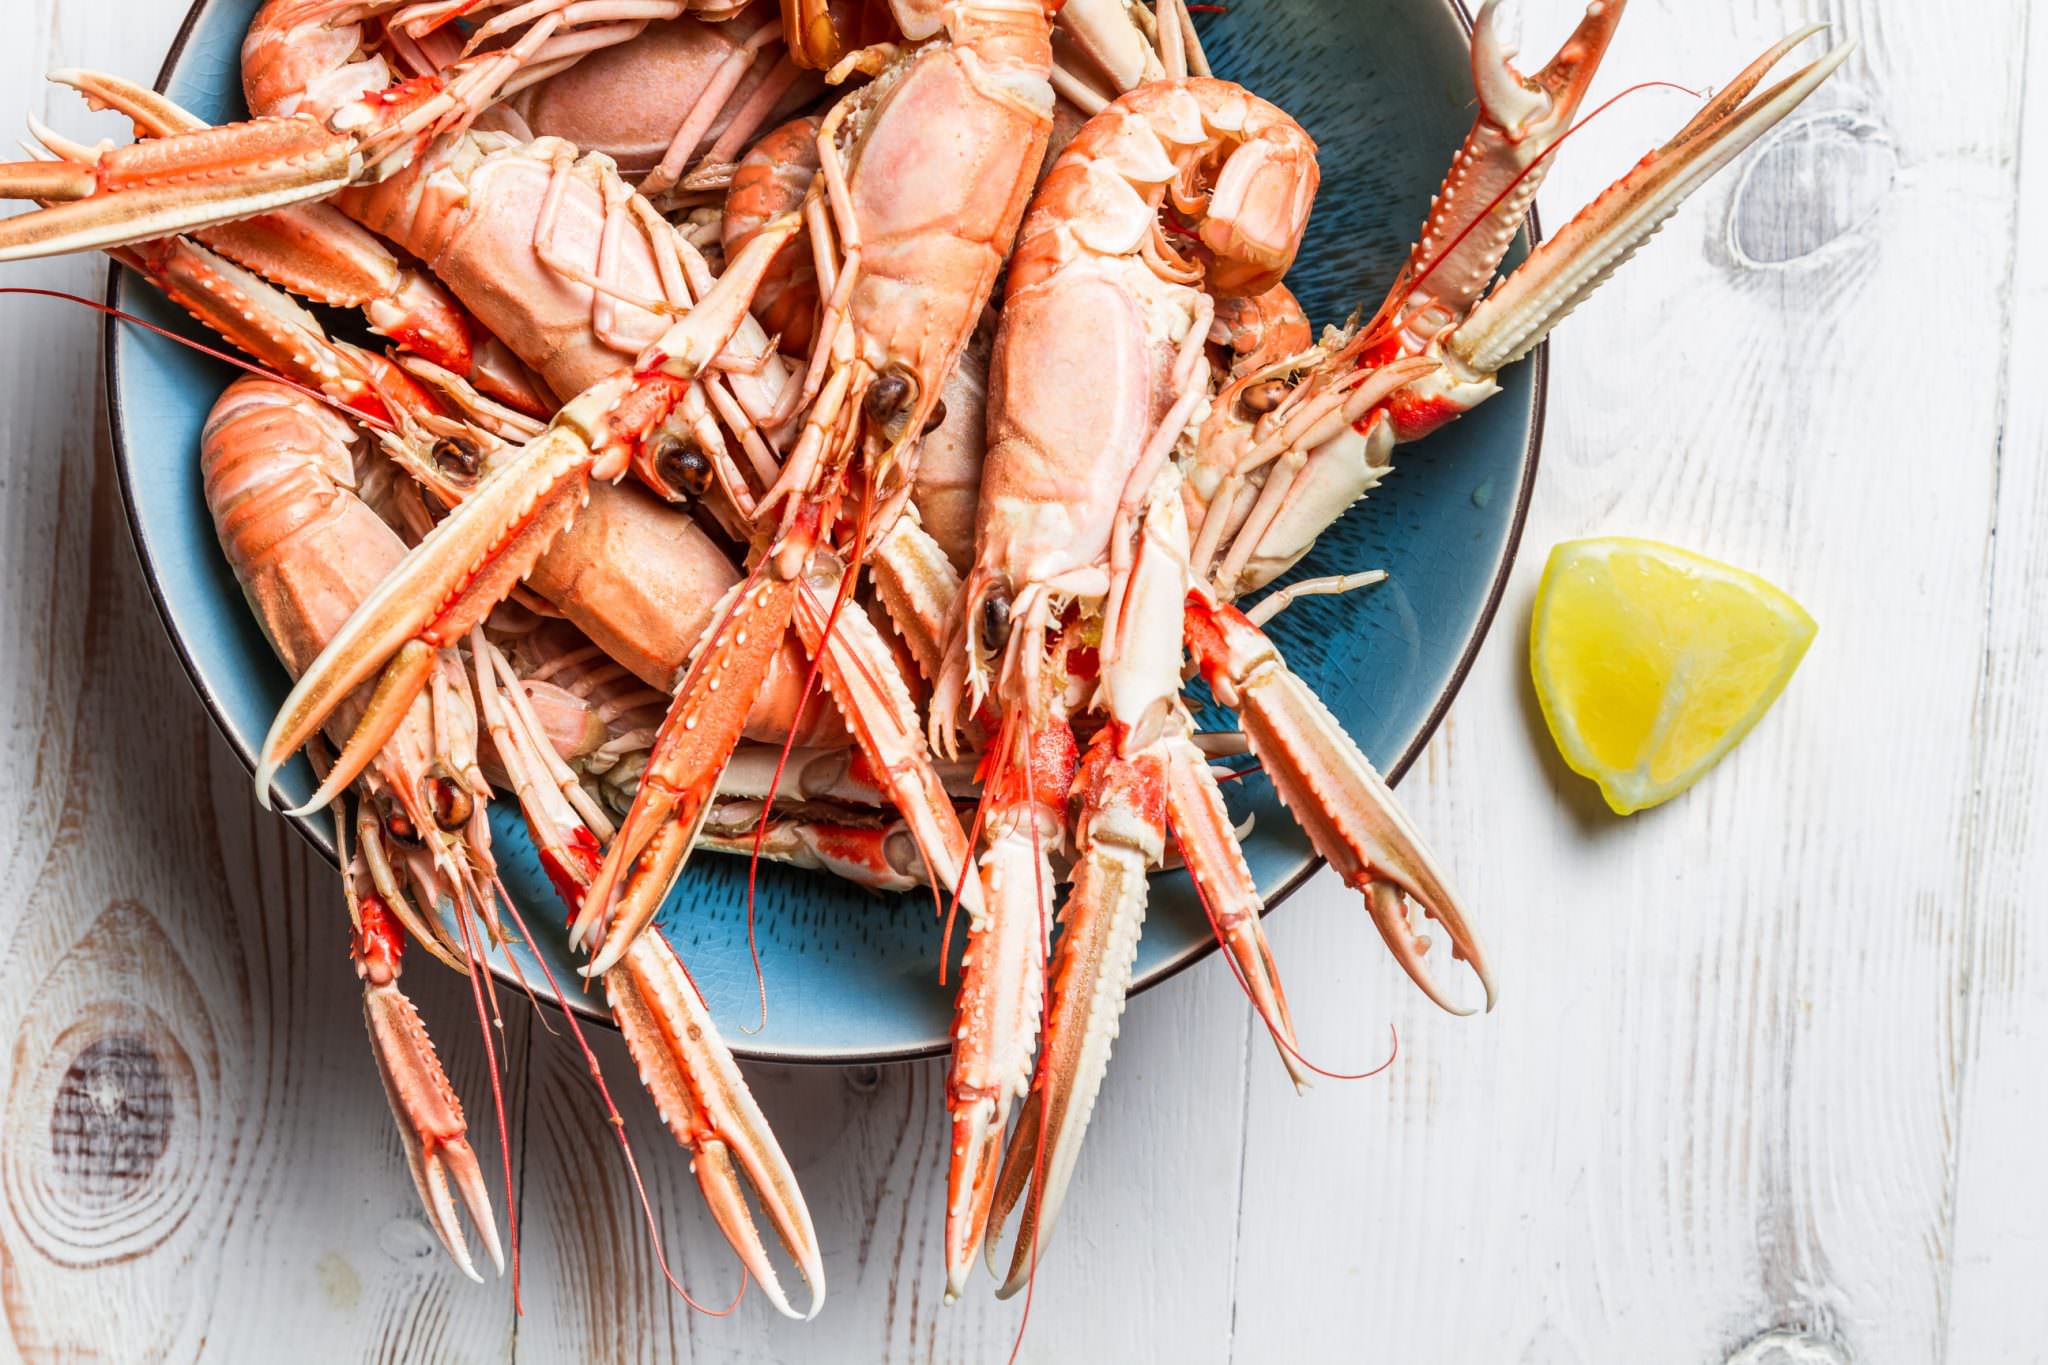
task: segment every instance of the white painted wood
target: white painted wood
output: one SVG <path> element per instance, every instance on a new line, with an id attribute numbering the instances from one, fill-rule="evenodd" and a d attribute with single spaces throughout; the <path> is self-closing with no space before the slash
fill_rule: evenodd
<path id="1" fill-rule="evenodd" d="M 2020 246 L 2048 231 L 2048 100 L 2023 98 L 2022 73 L 2048 74 L 2048 30 L 2021 0 L 1970 6 L 1636 0 L 1603 80 L 1720 81 L 1777 32 L 1825 16 L 1864 49 L 1797 125 L 1704 195 L 1559 337 L 1543 476 L 1508 608 L 1450 720 L 1403 792 L 1482 917 L 1506 990 L 1496 1016 L 1463 1022 L 1432 1013 L 1389 965 L 1351 896 L 1323 879 L 1274 920 L 1273 936 L 1311 1055 L 1330 1064 L 1377 1061 L 1391 1020 L 1404 1056 L 1383 1078 L 1291 1096 L 1226 973 L 1212 962 L 1134 1005 L 1070 1206 L 1039 1282 L 1026 1360 L 1790 1361 L 1995 1362 L 2048 1359 L 2041 1057 L 2048 1054 L 2048 964 L 2028 926 L 2047 860 L 2033 788 L 2048 759 L 2038 583 L 2047 575 L 2048 267 Z M 810 1326 L 775 1321 L 756 1297 L 722 1320 L 689 1313 L 661 1289 L 613 1145 L 568 1039 L 507 1003 L 527 1310 L 448 1271 L 422 1228 L 364 1046 L 332 879 L 275 820 L 257 813 L 155 626 L 95 432 L 97 326 L 84 312 L 6 298 L 0 382 L 0 662 L 0 1029 L 17 1041 L 1 1052 L 0 1247 L 7 1340 L 26 1358 L 985 1360 L 1006 1354 L 1019 1312 L 982 1294 L 941 1310 L 939 1068 L 750 1071 L 819 1219 L 833 1296 Z M 1522 622 L 1548 545 L 1593 530 L 1660 535 L 1766 572 L 1814 609 L 1822 635 L 1784 702 L 1720 771 L 1672 806 L 1621 822 L 1552 756 L 1526 684 Z M 46 66 L 86 61 L 149 76 L 178 16 L 144 0 L 34 0 L 11 11 L 0 84 L 72 133 L 108 131 L 37 82 Z M 723 1300 L 736 1276 L 614 1042 L 601 1041 L 679 1273 L 701 1298 Z M 1688 112 L 1682 96 L 1646 94 L 1621 105 L 1567 147 L 1543 200 L 1556 223 Z M 429 964 L 409 976 L 494 1161 L 481 1052 L 460 986 Z M 9 267 L 4 282 L 99 292 L 94 263 Z M 1548 51 L 1575 0 L 1527 0 L 1527 49 Z"/>
<path id="2" fill-rule="evenodd" d="M 1969 855 L 1959 908 L 1966 918 L 1970 1004 L 1955 1045 L 1966 1064 L 1957 1116 L 1956 1215 L 1952 1240 L 1953 1278 L 1947 1309 L 1947 1357 L 1957 1361 L 2035 1361 L 2048 1357 L 2048 1303 L 2033 1289 L 2029 1269 L 2048 1261 L 2048 1171 L 2037 1158 L 2040 1134 L 2048 1129 L 2048 1089 L 2041 1085 L 2041 1059 L 2048 1054 L 2048 965 L 2038 924 L 2036 893 L 2048 875 L 2040 783 L 2048 777 L 2048 715 L 2039 704 L 2048 671 L 2040 642 L 2048 635 L 2048 602 L 2039 591 L 2048 574 L 2048 402 L 2028 359 L 2048 353 L 2048 262 L 2019 244 L 2040 241 L 2048 223 L 2048 100 L 2034 91 L 2025 102 L 2018 207 L 2014 224 L 2015 274 L 2005 303 L 2010 340 L 1999 395 L 2003 418 L 1985 657 L 1976 700 L 1976 794 L 1965 830 Z M 2036 14 L 2026 37 L 2029 70 L 2048 70 L 2048 23 Z"/>

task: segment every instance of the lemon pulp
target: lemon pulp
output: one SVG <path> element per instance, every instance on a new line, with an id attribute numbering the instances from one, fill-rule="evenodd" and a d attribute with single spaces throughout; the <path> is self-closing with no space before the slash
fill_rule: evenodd
<path id="1" fill-rule="evenodd" d="M 1570 767 L 1598 783 L 1610 807 L 1622 815 L 1656 805 L 1686 790 L 1741 740 L 1780 695 L 1815 635 L 1816 623 L 1787 593 L 1753 574 L 1666 544 L 1623 536 L 1563 542 L 1552 551 L 1538 589 L 1531 635 L 1531 670 L 1547 726 Z"/>

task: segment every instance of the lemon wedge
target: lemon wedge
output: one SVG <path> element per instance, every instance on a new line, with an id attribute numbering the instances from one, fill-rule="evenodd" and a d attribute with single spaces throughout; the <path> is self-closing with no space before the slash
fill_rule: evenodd
<path id="1" fill-rule="evenodd" d="M 1753 574 L 1672 546 L 1636 538 L 1603 537 L 1565 542 L 1553 549 L 1537 592 L 1531 638 L 1531 672 L 1544 717 L 1558 748 L 1572 769 L 1598 783 L 1610 808 L 1625 815 L 1664 802 L 1686 790 L 1743 738 L 1783 691 L 1817 631 L 1815 620 L 1785 592 Z"/>

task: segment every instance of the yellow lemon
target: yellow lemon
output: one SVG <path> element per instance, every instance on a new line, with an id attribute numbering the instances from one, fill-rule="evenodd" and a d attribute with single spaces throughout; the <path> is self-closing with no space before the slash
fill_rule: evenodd
<path id="1" fill-rule="evenodd" d="M 1817 623 L 1787 593 L 1755 575 L 1665 544 L 1623 536 L 1563 542 L 1552 551 L 1537 593 L 1531 639 L 1532 677 L 1550 733 L 1571 768 L 1598 783 L 1610 808 L 1624 815 L 1661 803 L 1687 789 L 1742 739 L 1782 692 L 1814 637 Z"/>

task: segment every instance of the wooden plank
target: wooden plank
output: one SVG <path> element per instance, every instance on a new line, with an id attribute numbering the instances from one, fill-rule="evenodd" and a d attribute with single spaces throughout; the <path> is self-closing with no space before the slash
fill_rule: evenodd
<path id="1" fill-rule="evenodd" d="M 2041 1132 L 2048 1128 L 2048 1091 L 2041 1085 L 2042 1059 L 2048 1055 L 2048 965 L 2038 929 L 2037 893 L 2048 877 L 2040 785 L 2048 771 L 2048 719 L 2038 704 L 2048 673 L 2040 642 L 2048 633 L 2048 604 L 2040 590 L 2048 575 L 2048 401 L 2036 377 L 2048 359 L 2048 263 L 2017 243 L 2038 243 L 2048 228 L 2048 101 L 2034 90 L 2025 101 L 2015 233 L 2016 273 L 2005 303 L 2009 338 L 1999 399 L 2004 414 L 1988 617 L 1989 635 L 1977 697 L 1977 794 L 1965 832 L 1971 855 L 1964 884 L 1970 994 L 1954 1043 L 1969 1068 L 1955 1118 L 1958 1135 L 1956 1214 L 1950 1247 L 1955 1271 L 1946 1313 L 1946 1360 L 2040 1361 L 2048 1350 L 2048 1305 L 2034 1288 L 2034 1270 L 2048 1254 L 2048 1172 L 2038 1158 Z M 2048 24 L 2035 14 L 2020 52 L 2037 73 L 2048 63 Z"/>
<path id="2" fill-rule="evenodd" d="M 1289 1104 L 1266 1076 L 1253 1085 L 1236 1336 L 1241 1359 L 1315 1358 L 1350 1321 L 1388 1358 L 1438 1361 L 1719 1360 L 1770 1327 L 1794 1329 L 1857 1361 L 1929 1361 L 1942 1344 L 1960 1070 L 1955 1033 L 1975 956 L 1959 915 L 1981 650 L 1998 419 L 1980 394 L 2005 363 L 2000 299 L 2010 271 L 2012 161 L 2016 147 L 2021 6 L 1978 6 L 1967 26 L 1929 9 L 1859 6 L 1833 16 L 1864 48 L 1791 128 L 1714 186 L 1559 334 L 1542 483 L 1505 620 L 1407 797 L 1482 912 L 1506 985 L 1500 1014 L 1480 1023 L 1431 1016 L 1387 964 L 1354 908 L 1284 916 L 1275 936 L 1283 962 L 1314 962 L 1318 987 L 1298 1003 L 1305 1038 L 1354 1055 L 1391 1011 L 1409 1048 L 1389 1077 Z M 1671 807 L 1621 822 L 1553 758 L 1527 687 L 1523 621 L 1548 546 L 1594 530 L 1664 537 L 1760 570 L 1801 597 L 1821 621 L 1821 637 L 1786 699 L 1721 770 Z M 1609 57 L 1603 91 L 1645 76 L 1714 82 L 1816 8 L 1785 3 L 1714 7 L 1638 1 Z M 1682 97 L 1639 95 L 1567 148 L 1543 200 L 1553 224 L 1690 110 Z M 1527 5 L 1530 53 L 1547 53 L 1577 4 Z M 1901 331 L 1928 317 L 1932 290 L 1940 343 L 1901 346 Z"/>

